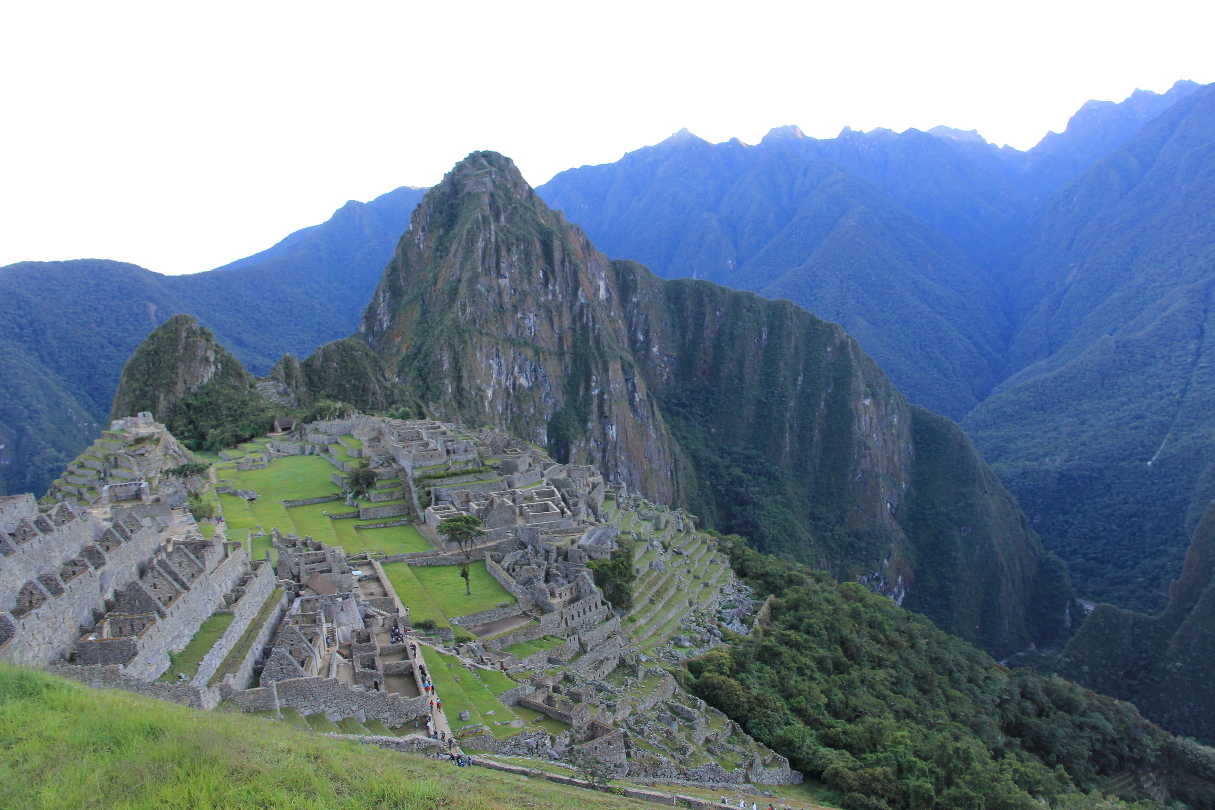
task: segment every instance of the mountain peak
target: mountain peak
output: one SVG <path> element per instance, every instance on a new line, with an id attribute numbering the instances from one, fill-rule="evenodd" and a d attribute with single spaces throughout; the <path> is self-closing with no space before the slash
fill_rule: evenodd
<path id="1" fill-rule="evenodd" d="M 961 142 L 983 144 L 987 143 L 984 137 L 975 129 L 963 131 L 959 129 L 938 125 L 928 130 L 927 133 L 943 139 L 949 139 Z"/>
<path id="2" fill-rule="evenodd" d="M 781 142 L 805 139 L 806 137 L 803 131 L 797 125 L 786 125 L 772 128 L 762 139 L 760 143 L 766 145 Z"/>

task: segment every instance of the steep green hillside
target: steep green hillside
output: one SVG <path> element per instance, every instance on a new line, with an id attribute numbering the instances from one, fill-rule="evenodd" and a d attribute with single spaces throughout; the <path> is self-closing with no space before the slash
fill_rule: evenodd
<path id="1" fill-rule="evenodd" d="M 728 549 L 735 569 L 763 596 L 772 597 L 756 635 L 732 638 L 730 646 L 688 663 L 688 687 L 743 725 L 746 731 L 790 758 L 793 765 L 839 792 L 844 808 L 1029 808 L 1049 805 L 1105 806 L 1099 796 L 1067 798 L 1067 793 L 1109 790 L 1131 799 L 1180 799 L 1195 807 L 1215 807 L 1215 750 L 1174 738 L 1143 719 L 1133 706 L 1024 669 L 1010 671 L 967 644 L 853 583 L 837 584 L 820 573 L 753 552 L 737 540 Z"/>
<path id="2" fill-rule="evenodd" d="M 559 459 L 593 464 L 654 501 L 685 503 L 714 528 L 745 533 L 761 549 L 789 554 L 846 578 L 865 577 L 874 587 L 927 611 L 944 627 L 998 652 L 1052 642 L 1065 632 L 1071 590 L 1056 561 L 1044 552 L 1012 501 L 954 423 L 910 406 L 882 371 L 839 326 L 825 322 L 786 301 L 772 301 L 698 280 L 662 281 L 634 262 L 609 262 L 579 230 L 544 205 L 507 158 L 486 151 L 465 159 L 422 201 L 364 317 L 360 333 L 402 385 L 429 413 L 473 425 L 497 425 L 546 447 Z M 1045 613 L 1032 618 L 1031 594 Z"/>
<path id="3" fill-rule="evenodd" d="M 1210 507 L 1197 527 L 1178 580 L 1172 584 L 1168 608 L 1159 616 L 1146 616 L 1108 605 L 1100 605 L 1090 614 L 1060 656 L 1058 672 L 1086 686 L 1135 703 L 1151 719 L 1174 732 L 1215 744 L 1215 693 L 1211 688 L 1211 674 L 1215 667 L 1215 523 L 1215 506 Z"/>
<path id="4" fill-rule="evenodd" d="M 26 262 L 0 268 L 0 349 L 11 361 L 3 365 L 5 394 L 0 394 L 0 445 L 0 493 L 43 491 L 65 463 L 87 446 L 109 413 L 123 365 L 148 332 L 174 313 L 189 313 L 212 330 L 233 353 L 257 373 L 266 373 L 284 351 L 304 356 L 321 344 L 349 335 L 423 190 L 403 187 L 366 204 L 349 202 L 326 223 L 294 233 L 269 250 L 221 269 L 189 276 L 164 276 L 132 265 L 108 261 Z"/>
<path id="5" fill-rule="evenodd" d="M 1017 372 L 964 421 L 967 429 L 1028 512 L 1047 544 L 1065 559 L 1084 595 L 1143 611 L 1163 607 L 1166 581 L 1178 572 L 1190 533 L 1214 494 L 1215 365 L 1212 361 L 1212 297 L 1215 275 L 1215 115 L 1215 87 L 1206 87 L 1176 104 L 1124 147 L 1100 162 L 1056 196 L 1040 218 L 1020 270 L 1018 306 L 1026 312 L 1011 344 L 1010 359 Z"/>
<path id="6" fill-rule="evenodd" d="M 14 810 L 211 808 L 215 810 L 336 810 L 448 808 L 458 810 L 501 808 L 635 808 L 651 806 L 605 794 L 509 775 L 482 768 L 457 768 L 449 764 L 293 730 L 288 724 L 219 711 L 206 713 L 118 691 L 94 690 L 41 672 L 0 664 L 0 792 L 0 806 Z"/>
<path id="7" fill-rule="evenodd" d="M 213 334 L 187 315 L 174 315 L 146 337 L 125 365 L 110 416 L 116 418 L 148 411 L 188 448 L 213 452 L 266 432 L 273 418 L 273 408 L 254 388 L 254 380 L 237 359 L 216 342 Z"/>

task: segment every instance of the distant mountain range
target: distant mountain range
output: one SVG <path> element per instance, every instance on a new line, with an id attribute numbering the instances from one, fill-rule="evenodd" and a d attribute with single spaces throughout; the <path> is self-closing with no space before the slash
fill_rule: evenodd
<path id="1" fill-rule="evenodd" d="M 319 345 L 351 333 L 424 189 L 400 188 L 368 203 L 348 202 L 325 223 L 295 232 L 267 251 L 212 271 L 186 276 L 165 276 L 128 264 L 99 260 L 18 263 L 0 269 L 0 494 L 29 491 L 42 493 L 54 477 L 98 434 L 110 411 L 122 366 L 149 331 L 176 313 L 191 313 L 214 332 L 252 372 L 265 375 L 283 352 L 306 355 Z"/>
<path id="2" fill-rule="evenodd" d="M 1210 200 L 1212 88 L 1180 81 L 1165 95 L 1139 91 L 1121 103 L 1088 102 L 1067 125 L 1027 152 L 989 145 L 976 134 L 953 130 L 845 132 L 831 140 L 808 139 L 795 127 L 775 128 L 759 145 L 709 144 L 685 132 L 610 164 L 568 170 L 537 190 L 613 256 L 643 261 L 664 277 L 694 277 L 789 300 L 846 327 L 913 401 L 960 420 L 1020 500 L 1050 547 L 1063 555 L 1085 595 L 1147 610 L 1163 606 L 1168 578 L 1178 572 L 1189 534 L 1212 494 L 1202 482 L 1211 452 L 1200 355 L 1202 278 L 1211 274 Z M 1121 347 L 1115 368 L 1097 368 L 1113 342 Z"/>
<path id="3" fill-rule="evenodd" d="M 758 145 L 710 144 L 685 132 L 609 164 L 566 171 L 536 190 L 551 207 L 563 209 L 608 256 L 639 260 L 663 277 L 705 279 L 793 302 L 843 326 L 915 402 L 960 421 L 1023 505 L 1048 547 L 1064 556 L 1083 595 L 1146 611 L 1164 606 L 1166 581 L 1180 569 L 1188 538 L 1208 499 L 1203 277 L 1210 252 L 1208 179 L 1211 89 L 1180 81 L 1165 95 L 1139 91 L 1121 103 L 1088 102 L 1060 132 L 1026 152 L 989 145 L 978 134 L 939 127 L 928 132 L 844 131 L 836 139 L 809 139 L 794 127 L 776 128 Z M 0 488 L 39 491 L 87 443 L 107 415 L 123 361 L 148 331 L 176 311 L 193 315 L 255 374 L 265 374 L 283 352 L 305 357 L 323 343 L 350 334 L 423 191 L 402 188 L 365 205 L 349 202 L 329 222 L 293 234 L 270 250 L 198 276 L 166 277 L 114 262 L 23 263 L 0 269 Z M 316 361 L 309 371 L 316 387 L 333 364 Z M 357 388 L 349 396 L 383 400 L 383 393 Z M 336 358 L 355 349 L 329 348 Z"/>

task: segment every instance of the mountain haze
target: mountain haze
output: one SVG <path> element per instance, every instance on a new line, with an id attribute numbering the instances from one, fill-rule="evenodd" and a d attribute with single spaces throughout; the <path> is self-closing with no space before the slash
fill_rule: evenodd
<path id="1" fill-rule="evenodd" d="M 660 145 L 631 154 L 605 172 L 571 169 L 537 191 L 594 235 L 603 232 L 609 253 L 652 263 L 663 276 L 701 278 L 774 298 L 785 298 L 845 327 L 914 400 L 958 419 L 985 397 L 998 380 L 1008 327 L 1001 308 L 997 286 L 948 238 L 893 201 L 874 185 L 798 147 L 809 140 L 798 133 L 767 137 L 761 147 L 746 147 L 736 141 L 715 146 L 683 132 Z M 919 133 L 936 151 L 947 152 L 949 147 L 933 136 Z"/>
<path id="2" fill-rule="evenodd" d="M 403 391 L 436 416 L 504 428 L 548 448 L 558 460 L 595 464 L 650 499 L 687 505 L 715 529 L 741 532 L 763 550 L 791 555 L 850 579 L 859 575 L 952 631 L 994 650 L 1020 649 L 1031 641 L 1048 644 L 1065 634 L 1071 596 L 1065 570 L 1040 545 L 1016 506 L 955 423 L 908 403 L 881 370 L 842 329 L 792 305 L 694 280 L 663 281 L 635 262 L 610 261 L 558 213 L 547 208 L 506 157 L 484 151 L 470 155 L 430 191 L 416 210 L 360 326 L 360 335 L 384 361 Z"/>
<path id="3" fill-rule="evenodd" d="M 1214 494 L 1215 379 L 1212 353 L 1211 299 L 1215 286 L 1215 111 L 1215 87 L 1207 86 L 1177 103 L 1130 141 L 1059 192 L 1038 218 L 1020 266 L 1014 307 L 1024 312 L 1009 347 L 1010 378 L 963 422 L 983 452 L 1014 491 L 1050 545 L 1063 556 L 1086 595 L 1147 611 L 1163 606 L 1163 584 L 1179 569 L 1190 535 Z"/>

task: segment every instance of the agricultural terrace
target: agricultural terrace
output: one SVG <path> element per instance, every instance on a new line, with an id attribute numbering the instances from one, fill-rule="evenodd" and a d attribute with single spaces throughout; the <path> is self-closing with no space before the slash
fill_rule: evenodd
<path id="1" fill-rule="evenodd" d="M 276 459 L 264 468 L 240 472 L 233 461 L 221 460 L 218 456 L 199 453 L 200 459 L 215 464 L 220 485 L 256 491 L 258 498 L 251 503 L 231 494 L 206 496 L 217 499 L 230 539 L 243 540 L 247 530 L 257 535 L 259 525 L 265 535 L 253 537 L 252 557 L 261 559 L 271 548 L 270 530 L 275 527 L 284 534 L 293 533 L 343 548 L 350 553 L 368 552 L 387 555 L 432 550 L 433 546 L 411 525 L 359 530 L 356 525 L 377 522 L 354 519 L 331 520 L 326 513 L 345 513 L 356 511 L 340 500 L 288 508 L 283 506 L 282 500 L 299 500 L 340 494 L 341 488 L 331 479 L 337 468 L 318 456 L 289 456 Z M 264 454 L 264 439 L 228 452 L 256 456 Z M 372 506 L 370 500 L 360 500 L 359 504 L 365 507 Z M 204 523 L 204 532 L 212 532 L 213 528 Z M 392 501 L 374 504 L 381 506 Z"/>

